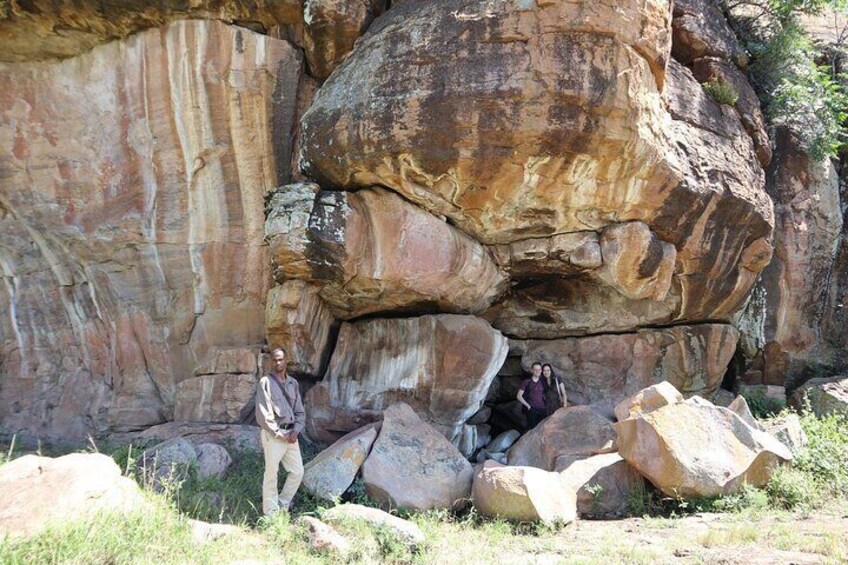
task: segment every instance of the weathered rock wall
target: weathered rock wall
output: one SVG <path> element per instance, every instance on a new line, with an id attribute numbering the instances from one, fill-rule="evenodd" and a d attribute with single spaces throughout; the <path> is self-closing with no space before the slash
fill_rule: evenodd
<path id="1" fill-rule="evenodd" d="M 310 436 L 328 440 L 380 417 L 385 406 L 401 399 L 456 443 L 479 432 L 467 422 L 496 387 L 515 396 L 511 383 L 535 357 L 550 361 L 564 377 L 573 401 L 612 407 L 622 395 L 667 378 L 690 393 L 708 394 L 718 386 L 738 336 L 729 324 L 772 255 L 774 216 L 762 167 L 771 158 L 760 112 L 748 96 L 734 108 L 714 102 L 698 84 L 719 71 L 747 85 L 731 32 L 701 3 L 635 2 L 437 0 L 399 3 L 310 0 L 302 7 L 285 3 L 200 2 L 179 10 L 169 3 L 142 13 L 128 5 L 117 16 L 104 8 L 79 9 L 60 3 L 36 12 L 14 3 L 0 23 L 0 37 L 9 37 L 11 60 L 82 54 L 61 62 L 0 63 L 0 215 L 4 285 L 0 290 L 0 416 L 3 428 L 51 435 L 138 429 L 175 419 L 241 422 L 252 373 L 233 366 L 201 371 L 223 350 L 258 352 L 260 345 L 285 346 L 297 376 L 321 380 L 306 394 Z M 212 20 L 179 22 L 91 49 L 93 45 L 181 17 L 224 19 L 292 39 L 291 43 Z M 507 362 L 506 337 L 525 341 L 524 359 Z M 56 27 L 82 31 L 73 42 L 59 42 Z"/>
<path id="2" fill-rule="evenodd" d="M 268 255 L 263 243 L 263 194 L 288 179 L 288 159 L 302 56 L 287 43 L 217 22 L 184 21 L 95 48 L 91 52 L 62 62 L 0 64 L 0 253 L 4 283 L 0 289 L 0 420 L 4 429 L 74 438 L 113 429 L 140 428 L 172 419 L 176 385 L 220 349 L 264 342 L 264 304 L 270 278 Z"/>

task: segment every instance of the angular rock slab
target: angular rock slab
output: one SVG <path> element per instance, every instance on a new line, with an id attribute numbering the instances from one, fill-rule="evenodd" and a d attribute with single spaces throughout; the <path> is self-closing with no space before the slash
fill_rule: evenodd
<path id="1" fill-rule="evenodd" d="M 139 442 L 143 444 L 148 444 L 152 442 L 162 442 L 178 438 L 183 438 L 193 444 L 196 448 L 205 443 L 232 446 L 237 449 L 258 452 L 262 451 L 260 436 L 260 429 L 256 425 L 200 423 L 196 422 L 171 422 L 151 427 L 141 432 L 126 432 L 111 434 L 108 441 L 115 445 L 122 445 L 132 442 Z"/>
<path id="2" fill-rule="evenodd" d="M 316 497 L 331 501 L 338 499 L 351 485 L 365 460 L 378 433 L 379 425 L 369 425 L 344 436 L 313 459 L 304 467 L 303 488 Z"/>
<path id="3" fill-rule="evenodd" d="M 623 400 L 615 407 L 615 414 L 618 421 L 620 421 L 643 414 L 648 413 L 663 406 L 679 403 L 684 401 L 683 395 L 672 385 L 667 380 L 650 386 Z"/>
<path id="4" fill-rule="evenodd" d="M 568 523 L 576 519 L 577 514 L 575 490 L 563 481 L 559 473 L 549 472 L 534 467 L 504 466 L 490 460 L 483 463 L 482 467 L 474 476 L 472 491 L 472 499 L 475 509 L 484 516 L 504 518 L 519 521 L 535 521 Z"/>
<path id="5" fill-rule="evenodd" d="M 566 408 L 561 408 L 534 428 L 522 436 L 509 450 L 508 460 L 510 465 L 537 467 L 549 471 L 553 471 L 558 458 L 567 455 L 585 456 L 616 451 L 617 436 L 612 420 L 591 406 L 573 406 Z"/>
<path id="6" fill-rule="evenodd" d="M 427 540 L 420 528 L 411 521 L 405 520 L 379 509 L 355 504 L 341 504 L 322 513 L 322 518 L 329 523 L 338 523 L 346 521 L 354 521 L 363 522 L 374 528 L 383 529 L 414 551 Z"/>
<path id="7" fill-rule="evenodd" d="M 470 462 L 436 430 L 422 421 L 408 405 L 398 402 L 386 409 L 380 433 L 362 467 L 362 477 L 368 495 L 386 508 L 404 508 L 412 510 L 449 509 L 462 507 L 470 495 L 473 472 Z"/>
<path id="8" fill-rule="evenodd" d="M 311 438 L 334 441 L 341 435 L 379 418 L 382 411 L 395 401 L 405 402 L 452 441 L 456 437 L 465 421 L 480 409 L 490 384 L 508 353 L 507 340 L 484 321 L 475 317 L 445 314 L 404 319 L 376 319 L 342 324 L 325 379 L 307 392 L 305 403 L 307 408 L 307 429 Z"/>
<path id="9" fill-rule="evenodd" d="M 671 314 L 672 320 L 726 319 L 743 304 L 762 264 L 746 261 L 746 250 L 767 244 L 774 224 L 771 203 L 764 191 L 764 176 L 750 140 L 733 108 L 725 110 L 705 96 L 699 83 L 679 64 L 672 84 L 669 59 L 671 27 L 668 1 L 618 2 L 615 6 L 565 2 L 530 4 L 517 0 L 502 2 L 495 11 L 482 0 L 456 7 L 448 0 L 399 4 L 374 23 L 343 66 L 323 86 L 302 121 L 301 162 L 307 174 L 323 185 L 352 189 L 377 185 L 393 189 L 426 209 L 447 217 L 459 228 L 486 244 L 508 245 L 520 240 L 602 229 L 614 224 L 638 219 L 678 252 L 673 285 L 680 304 Z M 688 116 L 669 102 L 694 99 L 703 111 Z M 651 260 L 640 263 L 648 270 L 655 266 Z M 670 91 L 681 93 L 674 98 L 663 98 Z M 636 271 L 622 280 L 639 278 Z"/>
<path id="10" fill-rule="evenodd" d="M 176 421 L 224 423 L 243 423 L 252 414 L 258 378 L 253 374 L 237 374 L 235 375 L 205 375 L 184 380 L 177 387 L 174 412 Z"/>
<path id="11" fill-rule="evenodd" d="M 264 194 L 287 180 L 288 147 L 302 62 L 299 53 L 286 42 L 217 22 L 183 21 L 101 46 L 72 59 L 34 64 L 0 64 L 0 200 L 5 211 L 0 221 L 3 244 L 0 259 L 5 277 L 14 277 L 15 285 L 0 285 L 0 308 L 11 306 L 14 316 L 0 316 L 0 370 L 6 377 L 0 396 L 3 429 L 32 430 L 42 437 L 80 438 L 112 431 L 134 430 L 172 420 L 176 382 L 194 373 L 198 360 L 210 359 L 217 350 L 251 346 L 264 342 L 263 314 L 270 269 L 264 238 Z M 63 351 L 59 362 L 51 351 Z"/>
<path id="12" fill-rule="evenodd" d="M 555 470 L 577 493 L 577 509 L 580 515 L 599 518 L 626 515 L 630 497 L 644 487 L 644 478 L 616 453 L 607 453 L 574 460 L 566 461 L 559 461 Z"/>
<path id="13" fill-rule="evenodd" d="M 839 414 L 848 417 L 848 377 L 842 376 L 835 377 L 811 379 L 795 391 L 790 398 L 789 404 L 797 409 L 805 409 L 807 401 L 813 413 L 820 417 L 832 414 Z"/>
<path id="14" fill-rule="evenodd" d="M 278 276 L 311 280 L 322 284 L 321 296 L 337 318 L 348 319 L 377 312 L 421 309 L 460 313 L 474 313 L 485 309 L 506 288 L 506 281 L 486 248 L 454 227 L 389 191 L 378 188 L 369 188 L 353 193 L 319 191 L 316 185 L 299 184 L 281 187 L 271 198 L 265 230 Z"/>
<path id="15" fill-rule="evenodd" d="M 801 423 L 799 416 L 794 413 L 790 413 L 771 420 L 767 420 L 763 424 L 764 429 L 788 447 L 793 456 L 797 456 L 801 449 L 808 444 L 808 439 Z"/>
<path id="16" fill-rule="evenodd" d="M 665 406 L 646 414 L 619 422 L 615 426 L 618 433 L 619 454 L 666 495 L 678 497 L 704 497 L 733 493 L 746 484 L 759 487 L 766 484 L 777 466 L 792 459 L 792 455 L 786 446 L 767 433 L 752 428 L 731 410 L 715 406 L 697 397 L 682 403 Z"/>
<path id="17" fill-rule="evenodd" d="M 148 505 L 135 481 L 123 476 L 121 470 L 110 457 L 100 454 L 71 454 L 54 459 L 33 455 L 26 455 L 0 466 L 0 489 L 4 494 L 0 499 L 0 534 L 16 537 L 28 537 L 36 534 L 48 527 L 65 524 L 100 511 L 111 512 L 131 512 L 145 509 Z"/>
<path id="18" fill-rule="evenodd" d="M 727 366 L 735 351 L 739 333 L 733 326 L 722 324 L 705 324 L 638 331 L 630 334 L 605 335 L 544 341 L 526 341 L 526 351 L 522 357 L 522 364 L 528 372 L 533 362 L 550 363 L 556 374 L 562 378 L 570 401 L 581 404 L 594 404 L 611 412 L 618 403 L 648 386 L 666 380 L 686 396 L 697 395 L 708 396 L 719 387 Z"/>
<path id="19" fill-rule="evenodd" d="M 295 374 L 314 377 L 322 376 L 329 360 L 331 336 L 336 321 L 318 294 L 321 287 L 299 280 L 288 280 L 269 289 L 265 312 L 265 324 L 266 340 L 271 350 L 276 347 L 284 348 L 288 356 L 288 371 Z"/>

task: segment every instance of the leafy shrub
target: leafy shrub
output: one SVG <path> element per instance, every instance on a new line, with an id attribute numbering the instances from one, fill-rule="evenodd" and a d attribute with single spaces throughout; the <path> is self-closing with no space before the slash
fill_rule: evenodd
<path id="1" fill-rule="evenodd" d="M 808 411 L 800 419 L 809 443 L 802 449 L 793 462 L 794 467 L 805 474 L 818 485 L 822 492 L 838 496 L 848 496 L 848 419 L 843 415 L 835 414 L 819 417 Z"/>
<path id="2" fill-rule="evenodd" d="M 787 126 L 799 139 L 802 146 L 813 159 L 820 160 L 836 155 L 848 140 L 848 92 L 834 69 L 817 64 L 818 51 L 799 22 L 799 15 L 817 13 L 827 8 L 844 10 L 848 3 L 844 0 L 740 0 L 733 4 L 750 6 L 749 13 L 759 14 L 748 23 L 749 31 L 756 30 L 748 36 L 745 45 L 752 56 L 751 77 L 771 126 Z"/>
<path id="3" fill-rule="evenodd" d="M 787 466 L 781 466 L 775 470 L 766 488 L 769 500 L 774 504 L 785 509 L 794 509 L 798 507 L 812 506 L 816 503 L 818 490 L 816 484 L 807 473 L 795 468 Z"/>
<path id="4" fill-rule="evenodd" d="M 739 98 L 739 94 L 733 86 L 722 79 L 718 77 L 712 77 L 706 82 L 702 84 L 704 90 L 715 102 L 732 106 L 736 104 Z"/>
<path id="5" fill-rule="evenodd" d="M 786 408 L 785 401 L 767 397 L 761 389 L 744 389 L 739 393 L 745 398 L 752 415 L 757 419 L 767 419 L 773 417 Z"/>

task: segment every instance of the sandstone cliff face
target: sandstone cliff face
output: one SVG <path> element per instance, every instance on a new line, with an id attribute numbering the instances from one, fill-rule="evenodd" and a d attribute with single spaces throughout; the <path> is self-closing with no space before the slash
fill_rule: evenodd
<path id="1" fill-rule="evenodd" d="M 221 348 L 264 342 L 264 304 L 269 282 L 269 261 L 263 243 L 263 195 L 288 177 L 286 166 L 302 57 L 288 43 L 215 22 L 192 21 L 146 32 L 60 63 L 0 64 L 0 261 L 3 271 L 0 329 L 0 420 L 4 429 L 74 437 L 108 429 L 139 428 L 172 419 L 176 385 Z"/>
<path id="2" fill-rule="evenodd" d="M 142 0 L 133 0 L 117 2 L 80 2 L 72 0 L 11 0 L 0 5 L 0 42 L 4 47 L 0 55 L 0 61 L 14 62 L 69 57 L 85 52 L 102 43 L 126 37 L 131 34 L 179 20 L 191 18 L 220 20 L 264 33 L 293 36 L 301 35 L 303 19 L 300 0 L 194 0 L 187 2 L 180 0 L 160 0 L 153 5 Z"/>
<path id="3" fill-rule="evenodd" d="M 747 86 L 731 32 L 706 3 L 634 2 L 436 0 L 429 2 L 311 0 L 300 3 L 196 2 L 189 9 L 166 2 L 151 10 L 70 7 L 62 3 L 32 11 L 15 2 L 0 23 L 0 38 L 9 38 L 9 60 L 75 55 L 103 41 L 186 16 L 250 25 L 292 43 L 215 21 L 183 21 L 104 45 L 62 62 L 0 63 L 0 219 L 4 286 L 0 287 L 0 411 L 3 429 L 50 434 L 133 430 L 172 420 L 241 422 L 253 372 L 214 361 L 222 350 L 256 352 L 263 343 L 288 349 L 293 374 L 320 381 L 306 395 L 309 435 L 327 441 L 381 417 L 383 408 L 400 399 L 455 443 L 477 429 L 465 423 L 485 402 L 514 396 L 522 365 L 544 357 L 563 375 L 573 401 L 611 407 L 624 395 L 666 378 L 691 395 L 715 391 L 739 337 L 730 324 L 771 258 L 774 217 L 762 167 L 771 158 L 760 112 L 749 96 L 732 108 L 708 98 L 698 82 L 719 72 Z M 62 36 L 46 31 L 65 26 L 77 31 Z"/>

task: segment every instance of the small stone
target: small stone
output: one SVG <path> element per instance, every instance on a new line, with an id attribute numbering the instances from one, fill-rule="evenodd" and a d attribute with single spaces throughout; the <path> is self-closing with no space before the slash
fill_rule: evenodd
<path id="1" fill-rule="evenodd" d="M 425 540 L 425 536 L 419 527 L 415 524 L 392 515 L 379 509 L 355 504 L 342 504 L 328 510 L 321 515 L 324 520 L 331 523 L 341 522 L 347 520 L 364 522 L 375 528 L 379 528 L 390 533 L 397 539 L 405 544 L 412 550 L 416 550 Z"/>
<path id="2" fill-rule="evenodd" d="M 335 529 L 314 517 L 306 516 L 300 516 L 293 524 L 304 527 L 308 533 L 308 541 L 311 549 L 322 552 L 334 553 L 343 556 L 349 552 L 351 543 L 335 530 Z"/>
<path id="3" fill-rule="evenodd" d="M 226 449 L 219 445 L 211 443 L 206 443 L 196 446 L 197 460 L 197 475 L 199 479 L 204 479 L 212 477 L 223 478 L 232 463 L 232 458 Z"/>

